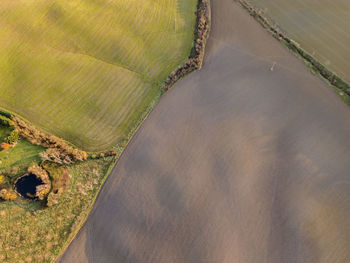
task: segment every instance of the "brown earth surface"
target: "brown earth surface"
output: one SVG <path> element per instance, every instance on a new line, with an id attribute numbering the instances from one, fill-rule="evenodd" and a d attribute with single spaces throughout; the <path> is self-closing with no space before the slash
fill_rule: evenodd
<path id="1" fill-rule="evenodd" d="M 164 96 L 130 143 L 103 187 L 89 219 L 59 261 L 63 263 L 78 262 L 96 263 L 123 262 L 133 263 L 184 262 L 198 263 L 203 262 L 281 263 L 292 262 L 318 263 L 327 262 L 350 262 L 350 108 L 321 80 L 310 73 L 303 63 L 272 37 L 233 0 L 212 0 L 212 28 L 203 69 L 194 73 L 182 80 Z"/>

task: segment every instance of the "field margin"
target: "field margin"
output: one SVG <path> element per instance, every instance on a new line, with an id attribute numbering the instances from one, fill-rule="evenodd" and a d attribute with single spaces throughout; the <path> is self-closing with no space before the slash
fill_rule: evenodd
<path id="1" fill-rule="evenodd" d="M 261 25 L 276 39 L 282 43 L 303 61 L 313 74 L 320 76 L 324 81 L 334 89 L 338 95 L 340 95 L 344 102 L 350 106 L 350 85 L 347 83 L 335 73 L 329 69 L 305 50 L 294 40 L 286 33 L 281 30 L 281 28 L 274 23 L 272 19 L 267 16 L 265 16 L 263 11 L 259 8 L 255 7 L 246 0 L 233 0 L 239 4 L 247 11 Z"/>

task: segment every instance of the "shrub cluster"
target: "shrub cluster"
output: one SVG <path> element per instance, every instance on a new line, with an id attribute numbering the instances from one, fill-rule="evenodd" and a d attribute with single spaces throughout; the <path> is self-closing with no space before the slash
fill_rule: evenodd
<path id="1" fill-rule="evenodd" d="M 17 195 L 11 188 L 4 188 L 0 190 L 0 198 L 7 201 L 11 201 L 16 200 L 18 196 Z"/>
<path id="2" fill-rule="evenodd" d="M 13 124 L 12 120 L 0 114 L 0 125 L 5 126 L 12 126 Z"/>
<path id="3" fill-rule="evenodd" d="M 40 155 L 43 161 L 47 160 L 53 162 L 63 165 L 71 164 L 77 161 L 81 161 L 86 160 L 88 156 L 86 152 L 72 147 L 68 143 L 61 139 L 57 137 L 52 135 L 48 136 L 34 127 L 28 124 L 22 120 L 12 115 L 13 126 L 18 133 L 33 144 L 48 148 L 45 152 L 41 153 Z"/>
<path id="4" fill-rule="evenodd" d="M 108 151 L 103 153 L 93 154 L 91 156 L 92 159 L 99 159 L 112 156 L 116 156 L 117 154 L 116 152 L 112 150 L 113 151 Z"/>
<path id="5" fill-rule="evenodd" d="M 38 185 L 36 188 L 36 192 L 35 196 L 38 197 L 39 200 L 43 200 L 44 198 L 49 192 L 51 188 L 51 182 L 50 180 L 47 172 L 39 166 L 37 165 L 33 165 L 28 168 L 28 173 L 30 174 L 34 174 L 37 178 L 41 180 L 43 184 Z"/>
<path id="6" fill-rule="evenodd" d="M 9 186 L 6 178 L 2 175 L 0 175 L 0 198 L 4 200 L 9 201 L 17 199 L 17 194 L 12 190 L 11 186 Z"/>
<path id="7" fill-rule="evenodd" d="M 5 150 L 5 151 L 10 149 L 11 147 L 11 145 L 5 142 L 1 142 L 3 143 L 0 143 L 0 149 Z"/>
<path id="8" fill-rule="evenodd" d="M 196 59 L 199 63 L 198 66 L 201 66 L 204 54 L 206 41 L 208 37 L 210 28 L 210 10 L 209 1 L 207 0 L 200 0 L 198 5 L 197 16 L 197 24 L 195 34 L 195 38 L 193 50 L 192 54 L 195 54 L 191 56 Z"/>
<path id="9" fill-rule="evenodd" d="M 19 138 L 19 135 L 17 131 L 16 130 L 12 130 L 10 134 L 5 140 L 4 142 L 1 142 L 0 147 L 1 148 L 5 150 L 7 150 L 11 148 L 14 144 L 16 144 Z M 13 121 L 5 116 L 4 116 L 0 114 L 0 125 L 8 127 L 13 126 Z"/>
<path id="10" fill-rule="evenodd" d="M 197 13 L 197 17 L 194 46 L 189 59 L 186 63 L 170 74 L 163 88 L 164 91 L 166 91 L 177 81 L 186 75 L 196 70 L 201 68 L 204 55 L 206 41 L 208 37 L 210 28 L 210 5 L 208 0 L 200 0 L 198 4 Z"/>
<path id="11" fill-rule="evenodd" d="M 2 200 L 11 201 L 17 199 L 17 195 L 15 191 L 13 191 L 13 189 L 9 185 L 6 178 L 2 175 L 0 175 L 0 197 Z"/>
<path id="12" fill-rule="evenodd" d="M 25 172 L 26 168 L 26 165 L 22 165 L 20 166 L 8 167 L 10 168 L 0 170 L 0 175 L 2 175 L 10 178 L 14 177 L 14 176 L 19 174 Z"/>
<path id="13" fill-rule="evenodd" d="M 60 200 L 61 196 L 66 190 L 68 188 L 71 176 L 67 168 L 65 167 L 60 166 L 57 164 L 52 163 L 48 162 L 43 162 L 41 165 L 48 173 L 51 180 L 52 188 L 47 198 L 47 206 L 50 207 L 59 203 L 59 198 Z"/>
<path id="14" fill-rule="evenodd" d="M 17 130 L 13 130 L 7 138 L 6 141 L 8 144 L 12 145 L 16 143 L 17 143 L 17 142 L 19 138 L 19 134 Z"/>

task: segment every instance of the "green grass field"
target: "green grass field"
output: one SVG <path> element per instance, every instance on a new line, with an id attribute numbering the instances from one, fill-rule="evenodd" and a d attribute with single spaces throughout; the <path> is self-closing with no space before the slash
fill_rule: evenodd
<path id="1" fill-rule="evenodd" d="M 23 166 L 28 165 L 33 162 L 39 163 L 40 161 L 39 153 L 45 150 L 44 148 L 37 146 L 33 145 L 27 141 L 25 139 L 21 138 L 15 147 L 5 151 L 5 150 L 0 151 L 0 171 L 7 168 L 18 166 Z M 11 130 L 8 128 L 0 125 L 0 142 L 4 141 L 5 138 L 9 135 Z"/>
<path id="2" fill-rule="evenodd" d="M 59 1 L 53 0 L 38 1 L 30 0 L 1 0 L 0 5 L 0 107 L 22 116 L 43 130 L 63 138 L 83 149 L 89 151 L 104 150 L 116 145 L 119 141 L 125 139 L 149 104 L 160 94 L 160 88 L 170 72 L 188 59 L 193 43 L 197 0 L 63 0 Z"/>

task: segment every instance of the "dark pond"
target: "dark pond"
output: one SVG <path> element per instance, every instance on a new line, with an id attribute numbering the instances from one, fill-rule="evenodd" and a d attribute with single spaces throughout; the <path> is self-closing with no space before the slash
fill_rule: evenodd
<path id="1" fill-rule="evenodd" d="M 37 199 L 34 197 L 36 193 L 36 186 L 43 184 L 44 183 L 33 174 L 29 174 L 28 176 L 24 176 L 18 179 L 15 185 L 16 189 L 19 194 L 25 198 L 33 200 Z"/>

